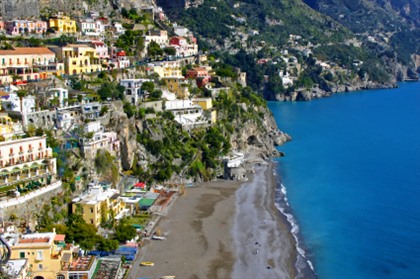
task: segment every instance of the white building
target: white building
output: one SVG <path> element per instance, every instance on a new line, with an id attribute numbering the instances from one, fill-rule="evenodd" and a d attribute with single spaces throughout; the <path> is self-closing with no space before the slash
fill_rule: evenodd
<path id="1" fill-rule="evenodd" d="M 68 95 L 68 90 L 63 88 L 53 88 L 48 90 L 48 94 L 50 94 L 51 95 L 49 99 L 50 100 L 57 98 L 59 102 L 59 107 L 62 108 L 66 106 L 67 106 L 69 96 Z"/>
<path id="2" fill-rule="evenodd" d="M 139 99 L 144 98 L 143 94 L 141 90 L 141 87 L 144 82 L 151 81 L 148 79 L 125 79 L 120 81 L 120 85 L 124 86 L 125 87 L 124 96 L 125 100 L 129 102 L 134 105 L 138 103 Z"/>
<path id="3" fill-rule="evenodd" d="M 0 142 L 0 187 L 10 185 L 19 181 L 23 183 L 31 181 L 41 180 L 45 183 L 44 178 L 48 176 L 53 176 L 57 173 L 56 164 L 56 159 L 53 157 L 51 148 L 47 147 L 46 142 L 46 136 L 40 137 L 32 137 L 20 139 L 16 139 L 12 141 L 8 141 Z"/>
<path id="4" fill-rule="evenodd" d="M 152 41 L 156 42 L 161 48 L 165 48 L 168 44 L 169 42 L 168 35 L 166 30 L 151 30 L 145 37 L 145 47 L 146 51 L 149 45 Z"/>
<path id="5" fill-rule="evenodd" d="M 83 20 L 78 23 L 78 27 L 83 36 L 98 37 L 104 35 L 105 31 L 105 26 L 102 21 L 93 19 L 91 18 L 86 18 L 88 19 Z"/>
<path id="6" fill-rule="evenodd" d="M 85 158 L 95 158 L 96 154 L 99 149 L 103 149 L 108 151 L 112 155 L 119 157 L 120 153 L 120 142 L 115 132 L 105 132 L 99 121 L 94 121 L 87 124 L 84 128 L 85 133 L 93 133 L 92 138 L 83 138 L 79 140 L 81 144 L 83 153 Z"/>
<path id="7" fill-rule="evenodd" d="M 98 102 L 93 102 L 89 103 L 81 104 L 81 111 L 84 119 L 97 119 L 99 116 L 100 118 L 100 113 L 102 106 L 102 104 Z"/>
<path id="8" fill-rule="evenodd" d="M 189 32 L 188 28 L 174 24 L 174 32 L 177 36 L 181 36 L 181 37 L 185 36 L 190 33 Z"/>
<path id="9" fill-rule="evenodd" d="M 74 123 L 74 121 L 75 121 L 71 111 L 65 110 L 57 110 L 57 122 L 56 124 L 58 129 L 69 130 L 70 130 Z"/>
<path id="10" fill-rule="evenodd" d="M 2 108 L 6 111 L 21 112 L 25 114 L 35 111 L 35 97 L 33 96 L 27 96 L 22 98 L 22 108 L 21 105 L 21 101 L 17 94 L 18 93 L 9 93 L 8 95 L 2 96 Z"/>
<path id="11" fill-rule="evenodd" d="M 165 102 L 165 110 L 170 111 L 174 114 L 175 118 L 173 119 L 184 127 L 188 128 L 191 127 L 205 125 L 210 123 L 210 120 L 204 114 L 202 107 L 199 105 L 195 104 L 190 100 L 176 100 L 170 101 Z"/>

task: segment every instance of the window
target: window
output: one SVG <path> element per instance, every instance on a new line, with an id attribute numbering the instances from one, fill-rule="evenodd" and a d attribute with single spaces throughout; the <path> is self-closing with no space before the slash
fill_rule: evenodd
<path id="1" fill-rule="evenodd" d="M 21 259 L 25 258 L 25 252 L 20 252 L 20 257 Z"/>
<path id="2" fill-rule="evenodd" d="M 95 212 L 94 211 L 93 208 L 90 208 L 91 213 Z"/>
<path id="3" fill-rule="evenodd" d="M 63 275 L 57 275 L 56 279 L 65 279 L 65 276 Z"/>
<path id="4" fill-rule="evenodd" d="M 42 260 L 43 259 L 43 255 L 42 251 L 37 251 L 37 254 L 36 259 L 38 260 Z"/>
<path id="5" fill-rule="evenodd" d="M 38 270 L 43 270 L 43 265 L 41 264 L 38 265 Z"/>

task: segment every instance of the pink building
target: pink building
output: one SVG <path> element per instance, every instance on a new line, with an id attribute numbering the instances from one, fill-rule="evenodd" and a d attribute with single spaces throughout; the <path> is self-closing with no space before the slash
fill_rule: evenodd
<path id="1" fill-rule="evenodd" d="M 109 54 L 108 50 L 108 46 L 104 43 L 100 41 L 92 41 L 90 44 L 95 50 L 100 59 L 106 59 L 110 57 Z"/>
<path id="2" fill-rule="evenodd" d="M 198 46 L 196 43 L 196 39 L 192 36 L 187 39 L 183 37 L 179 36 L 175 36 L 170 39 L 169 43 L 170 47 L 174 47 L 176 51 L 176 56 L 181 57 L 189 56 L 193 56 L 198 54 Z"/>
<path id="3" fill-rule="evenodd" d="M 4 30 L 5 28 L 7 34 L 13 35 L 26 34 L 24 33 L 33 34 L 41 34 L 47 31 L 48 26 L 47 22 L 38 20 L 39 21 L 19 20 L 13 20 L 11 21 L 6 21 L 4 24 Z"/>

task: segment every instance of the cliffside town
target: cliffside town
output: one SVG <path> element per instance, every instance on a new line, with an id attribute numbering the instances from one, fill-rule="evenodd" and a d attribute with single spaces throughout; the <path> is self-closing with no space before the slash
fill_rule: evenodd
<path id="1" fill-rule="evenodd" d="M 116 278 L 124 274 L 137 253 L 137 247 L 144 237 L 149 237 L 156 217 L 166 211 L 176 196 L 184 194 L 187 186 L 218 178 L 246 180 L 247 162 L 256 162 L 282 155 L 274 148 L 291 138 L 279 130 L 263 98 L 246 85 L 246 73 L 222 63 L 213 55 L 200 52 L 195 36 L 188 28 L 170 22 L 161 8 L 145 5 L 138 8 L 123 9 L 120 19 L 109 18 L 93 10 L 81 17 L 71 16 L 62 11 L 49 11 L 40 18 L 3 19 L 0 23 L 2 35 L 0 55 L 1 138 L 0 145 L 0 207 L 2 214 L 2 239 L 8 261 L 2 265 L 4 272 L 15 278 L 74 278 L 75 273 L 85 278 Z M 113 266 L 116 271 L 107 277 L 95 277 L 108 267 Z"/>
<path id="2" fill-rule="evenodd" d="M 165 11 L 153 1 L 114 0 L 110 1 L 92 0 L 24 0 L 20 1 L 0 0 L 0 105 L 0 181 L 1 239 L 7 261 L 2 262 L 3 274 L 12 278 L 124 278 L 144 239 L 161 237 L 156 229 L 156 218 L 167 213 L 174 200 L 185 193 L 188 187 L 216 179 L 247 180 L 247 171 L 253 171 L 252 164 L 283 155 L 275 148 L 292 138 L 279 130 L 265 100 L 297 101 L 323 97 L 339 92 L 396 86 L 397 81 L 417 78 L 420 56 L 414 53 L 405 65 L 394 51 L 390 51 L 383 38 L 365 36 L 355 37 L 329 18 L 316 16 L 313 12 L 301 16 L 295 25 L 305 24 L 310 17 L 317 26 L 328 25 L 328 32 L 311 31 L 306 36 L 298 34 L 299 28 L 286 29 L 289 23 L 277 15 L 251 9 L 250 3 L 227 1 L 156 1 L 166 7 L 177 10 L 176 21 L 169 18 Z M 279 37 L 267 36 L 262 25 L 272 32 L 281 29 Z M 375 57 L 365 46 L 380 48 L 380 57 Z M 295 4 L 281 6 L 294 12 Z"/>

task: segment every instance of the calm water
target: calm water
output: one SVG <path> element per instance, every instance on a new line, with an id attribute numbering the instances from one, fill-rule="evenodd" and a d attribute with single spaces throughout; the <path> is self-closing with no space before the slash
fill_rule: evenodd
<path id="1" fill-rule="evenodd" d="M 337 95 L 333 97 L 307 102 L 290 103 L 270 102 L 269 106 L 277 121 L 279 128 L 293 136 L 292 141 L 278 148 L 286 153 L 286 157 L 279 159 L 279 170 L 283 183 L 286 187 L 289 203 L 297 220 L 305 247 L 320 279 L 349 279 L 392 278 L 411 279 L 420 278 L 420 83 L 402 83 L 398 89 L 361 92 Z"/>

